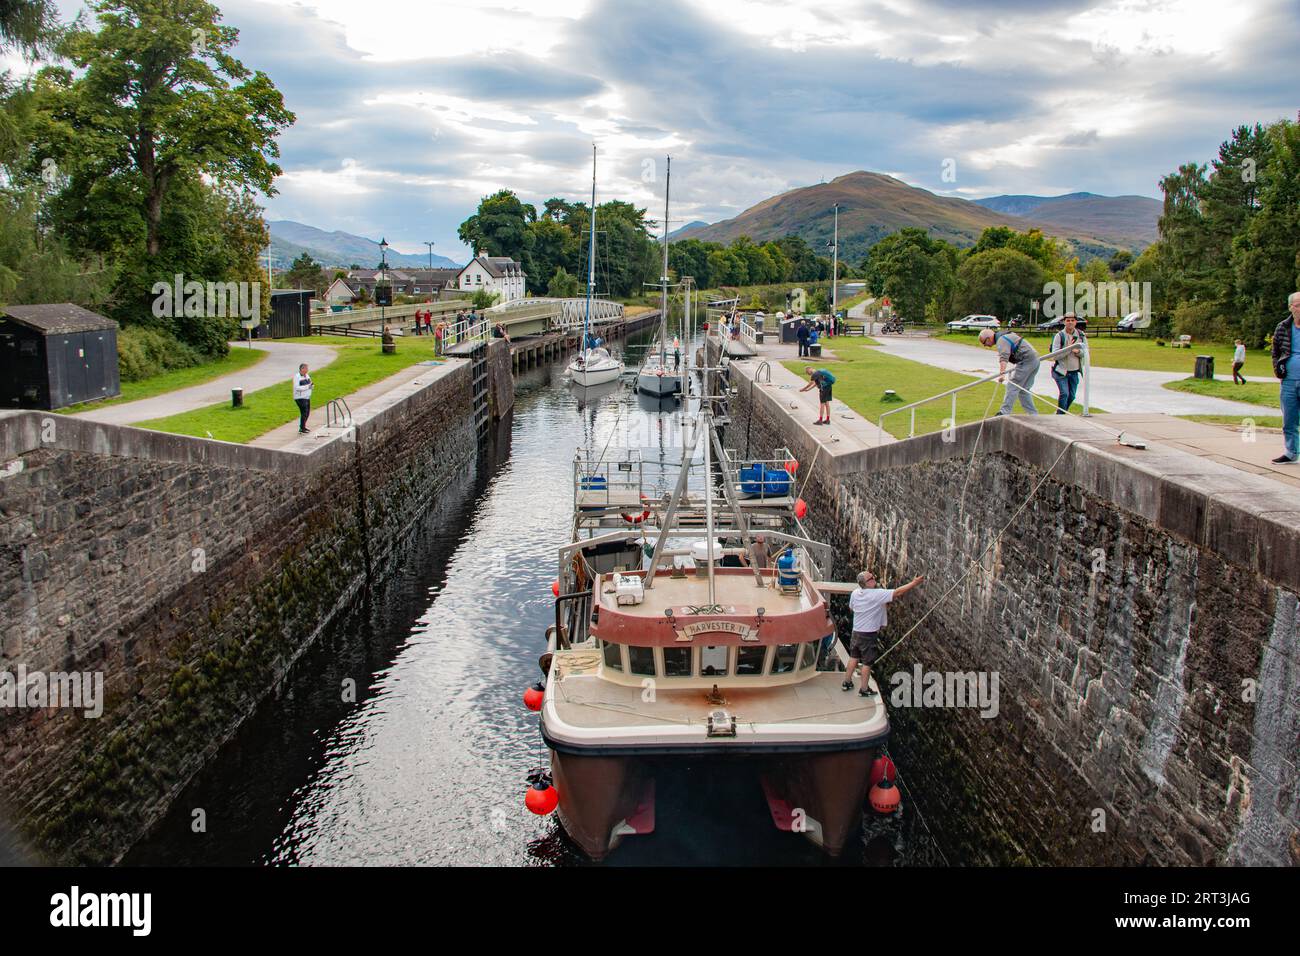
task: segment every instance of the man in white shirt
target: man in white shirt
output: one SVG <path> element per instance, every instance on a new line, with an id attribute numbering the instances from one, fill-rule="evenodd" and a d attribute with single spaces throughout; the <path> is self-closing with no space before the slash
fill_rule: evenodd
<path id="1" fill-rule="evenodd" d="M 853 678 L 858 667 L 862 665 L 862 677 L 859 697 L 876 697 L 876 692 L 870 688 L 871 667 L 877 658 L 879 635 L 887 623 L 887 605 L 897 598 L 912 590 L 922 582 L 924 576 L 917 576 L 908 583 L 896 589 L 880 588 L 874 574 L 869 571 L 862 571 L 857 578 L 858 587 L 850 594 L 849 602 L 853 615 L 852 636 L 849 648 L 850 664 L 841 689 L 849 692 L 853 687 Z"/>
<path id="2" fill-rule="evenodd" d="M 293 391 L 293 397 L 300 411 L 300 434 L 308 434 L 307 421 L 310 413 L 311 403 L 311 397 L 314 385 L 308 373 L 308 363 L 302 363 L 292 379 Z"/>

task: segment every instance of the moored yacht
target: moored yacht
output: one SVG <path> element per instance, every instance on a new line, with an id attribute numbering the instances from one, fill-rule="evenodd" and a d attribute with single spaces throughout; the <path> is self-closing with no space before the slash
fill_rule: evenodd
<path id="1" fill-rule="evenodd" d="M 593 144 L 593 168 L 592 195 L 590 211 L 590 232 L 588 254 L 588 279 L 582 341 L 582 348 L 568 365 L 567 370 L 570 380 L 578 386 L 592 386 L 613 381 L 620 377 L 624 369 L 623 363 L 612 356 L 607 349 L 600 347 L 591 330 L 591 305 L 595 290 L 596 184 L 596 149 Z"/>

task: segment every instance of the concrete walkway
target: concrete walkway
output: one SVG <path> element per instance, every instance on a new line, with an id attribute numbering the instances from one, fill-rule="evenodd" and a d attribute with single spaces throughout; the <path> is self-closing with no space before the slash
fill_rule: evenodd
<path id="1" fill-rule="evenodd" d="M 833 344 L 837 338 L 821 339 L 823 345 L 821 359 L 799 359 L 797 344 L 768 340 L 761 346 L 756 357 L 732 364 L 731 368 L 755 383 L 753 387 L 769 390 L 809 437 L 834 455 L 842 455 L 896 440 L 837 398 L 830 403 L 831 425 L 814 425 L 819 413 L 818 390 L 801 391 L 809 380 L 789 370 L 780 363 L 789 360 L 798 360 L 814 365 L 825 359 L 834 359 Z M 770 381 L 760 381 L 759 368 L 764 361 L 770 370 Z M 761 378 L 768 379 L 765 371 Z"/>
<path id="2" fill-rule="evenodd" d="M 1229 415 L 1245 417 L 1280 414 L 1279 410 L 1253 404 L 1209 397 L 1163 388 L 1164 384 L 1190 377 L 1184 373 L 1110 368 L 1093 366 L 1090 399 L 1092 404 L 1113 413 L 1163 413 L 1169 415 Z M 991 349 L 938 340 L 926 335 L 879 336 L 881 348 L 893 355 L 976 377 L 997 371 L 996 353 Z M 1044 363 L 1035 381 L 1034 392 L 1054 401 L 1058 393 L 1050 374 L 1050 363 Z"/>
<path id="3" fill-rule="evenodd" d="M 461 358 L 446 357 L 435 360 L 438 365 L 417 363 L 344 397 L 354 418 L 362 420 L 400 401 L 430 382 L 449 373 L 468 361 Z M 308 420 L 309 434 L 300 435 L 297 419 L 251 440 L 248 444 L 256 447 L 275 448 L 301 453 L 308 453 L 321 442 L 344 434 L 348 429 L 348 425 L 325 427 L 326 407 L 314 407 Z"/>
<path id="4" fill-rule="evenodd" d="M 288 397 L 290 379 L 302 362 L 307 362 L 310 369 L 318 369 L 332 363 L 337 356 L 336 350 L 330 346 L 267 341 L 253 341 L 253 348 L 269 354 L 254 366 L 201 384 L 141 400 L 96 408 L 79 413 L 76 417 L 110 424 L 127 425 L 230 402 L 231 388 L 243 388 L 246 393 L 283 382 Z M 231 348 L 248 348 L 247 343 L 231 343 Z"/>
<path id="5" fill-rule="evenodd" d="M 1148 444 L 1172 448 L 1300 488 L 1300 464 L 1274 464 L 1270 460 L 1284 451 L 1281 429 L 1259 429 L 1253 432 L 1240 428 L 1194 422 L 1159 414 L 1101 414 L 1088 419 L 1092 423 L 1147 440 Z"/>

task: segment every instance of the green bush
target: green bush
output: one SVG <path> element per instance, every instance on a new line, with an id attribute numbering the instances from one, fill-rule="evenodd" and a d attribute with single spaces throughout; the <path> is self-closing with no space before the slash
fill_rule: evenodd
<path id="1" fill-rule="evenodd" d="M 1228 341 L 1231 335 L 1227 319 L 1220 314 L 1219 306 L 1214 302 L 1190 301 L 1177 305 L 1173 315 L 1173 335 L 1190 335 L 1194 341 Z"/>
<path id="2" fill-rule="evenodd" d="M 203 363 L 204 358 L 198 351 L 165 332 L 157 329 L 141 326 L 129 326 L 119 331 L 117 341 L 120 379 L 125 382 L 132 382 L 155 376 L 169 370 L 195 366 Z"/>

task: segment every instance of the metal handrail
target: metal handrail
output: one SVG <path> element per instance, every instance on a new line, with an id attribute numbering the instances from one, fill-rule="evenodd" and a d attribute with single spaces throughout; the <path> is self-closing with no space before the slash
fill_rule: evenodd
<path id="1" fill-rule="evenodd" d="M 908 438 L 915 437 L 915 412 L 918 407 L 949 397 L 951 398 L 951 422 L 956 423 L 956 398 L 959 393 L 989 382 L 1003 375 L 1011 376 L 1012 371 L 1009 367 L 1006 373 L 998 371 L 959 386 L 918 401 L 881 413 L 877 422 L 878 429 L 877 444 L 882 444 L 884 432 L 883 423 L 888 416 L 906 412 L 911 412 L 911 418 Z M 1082 340 L 1082 372 L 1084 383 L 1084 416 L 1089 414 L 1088 395 L 1089 397 L 1088 381 L 1090 370 L 1090 353 L 1085 336 Z M 1063 355 L 1077 347 L 1072 345 L 1040 356 L 1040 362 Z M 1020 387 L 1008 378 L 1007 387 Z"/>
<path id="2" fill-rule="evenodd" d="M 327 427 L 351 427 L 353 423 L 352 414 L 345 398 L 340 397 L 330 400 L 327 406 Z"/>

